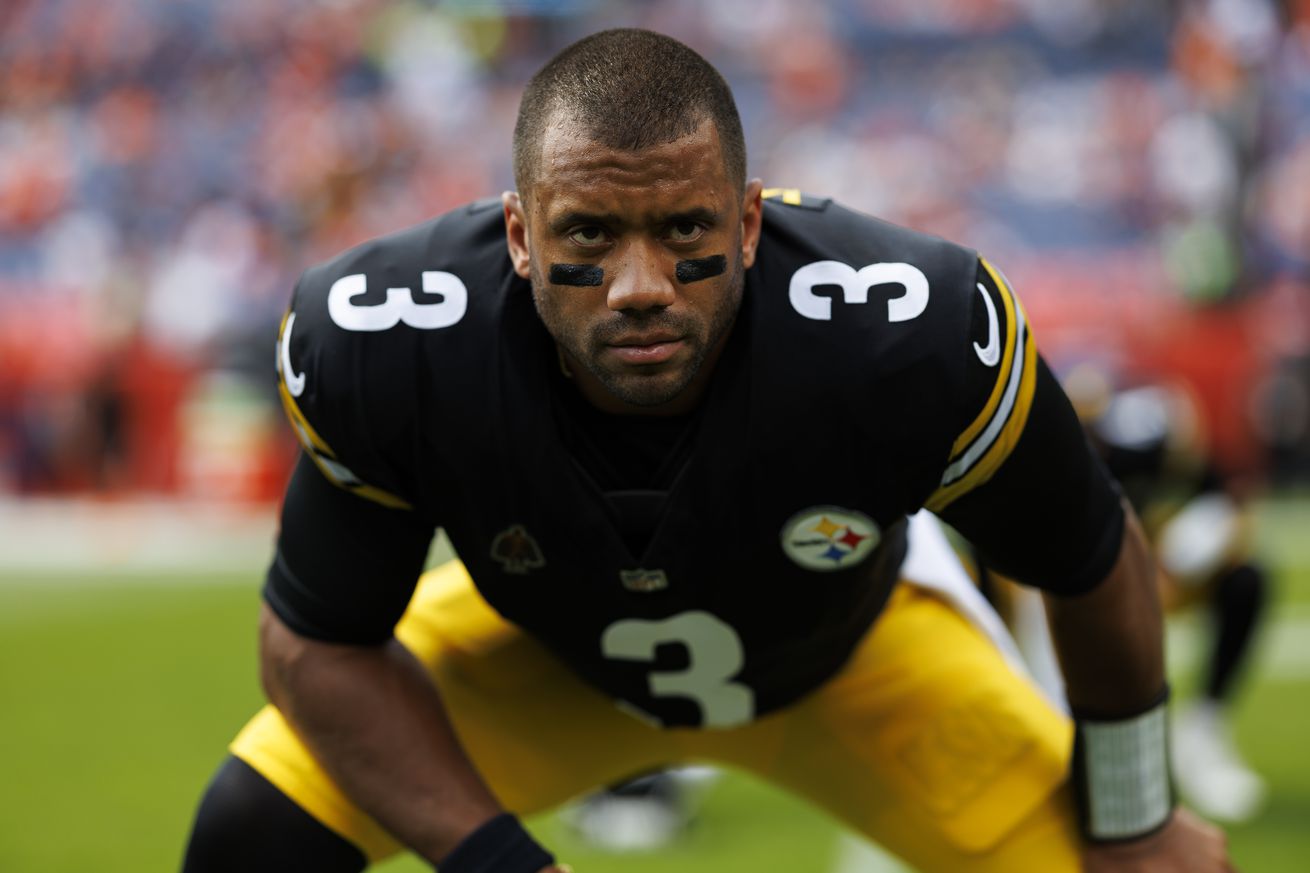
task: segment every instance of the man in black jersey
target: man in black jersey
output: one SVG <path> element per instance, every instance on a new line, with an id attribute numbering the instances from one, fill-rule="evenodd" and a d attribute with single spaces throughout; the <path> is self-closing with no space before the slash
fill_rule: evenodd
<path id="1" fill-rule="evenodd" d="M 282 399 L 306 451 L 288 489 L 260 627 L 263 681 L 272 703 L 242 731 L 200 806 L 184 869 L 350 871 L 406 847 L 451 873 L 560 870 L 515 818 L 645 770 L 697 758 L 741 766 L 807 797 L 925 871 L 1228 870 L 1222 836 L 1173 806 L 1166 768 L 1160 617 L 1149 554 L 1131 514 L 1087 449 L 1072 409 L 1041 361 L 1019 303 L 998 271 L 972 251 L 747 178 L 740 122 L 723 78 L 685 45 L 644 30 L 594 34 L 561 53 L 528 84 L 514 137 L 517 191 L 355 248 L 300 278 L 277 351 Z M 1006 661 L 924 508 L 942 514 L 1009 575 L 1045 590 L 1076 716 L 1071 725 Z M 448 533 L 461 559 L 417 580 L 435 527 Z"/>

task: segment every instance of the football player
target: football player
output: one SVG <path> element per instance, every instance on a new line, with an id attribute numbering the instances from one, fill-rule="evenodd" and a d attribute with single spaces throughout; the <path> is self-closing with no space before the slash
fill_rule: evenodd
<path id="1" fill-rule="evenodd" d="M 1087 450 L 1075 414 L 1039 356 L 1021 306 L 999 271 L 972 251 L 790 191 L 769 192 L 747 177 L 742 129 L 727 83 L 686 45 L 643 30 L 592 34 L 556 56 L 526 87 L 514 136 L 515 191 L 355 248 L 302 276 L 281 330 L 278 357 L 283 402 L 306 451 L 289 484 L 260 625 L 262 676 L 271 703 L 239 734 L 199 808 L 185 862 L 186 871 L 349 871 L 408 847 L 446 873 L 530 873 L 562 869 L 517 818 L 654 768 L 697 759 L 741 767 L 807 798 L 924 871 L 1229 870 L 1221 834 L 1173 805 L 1166 764 L 1160 610 L 1148 547 L 1130 510 Z M 942 513 L 1010 575 L 1047 592 L 1075 716 L 1067 721 L 1014 666 L 950 581 L 962 572 L 932 522 L 907 520 L 922 507 Z M 461 559 L 418 578 L 435 527 L 446 530 Z"/>

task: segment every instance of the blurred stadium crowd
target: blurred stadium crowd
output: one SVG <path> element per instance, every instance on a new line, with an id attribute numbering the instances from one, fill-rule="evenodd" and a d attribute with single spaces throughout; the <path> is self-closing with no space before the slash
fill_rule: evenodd
<path id="1" fill-rule="evenodd" d="M 1307 479 L 1310 467 L 1310 0 L 742 0 L 641 2 L 618 0 L 282 0 L 6 0 L 0 7 L 0 493 L 166 493 L 249 500 L 275 497 L 294 447 L 272 389 L 275 328 L 299 270 L 352 244 L 512 186 L 508 146 L 522 83 L 556 50 L 582 34 L 608 26 L 649 26 L 685 40 L 719 66 L 735 89 L 747 131 L 751 171 L 771 185 L 801 188 L 978 248 L 1004 267 L 1026 301 L 1049 358 L 1060 362 L 1095 359 L 1118 379 L 1182 379 L 1199 397 L 1221 458 L 1240 472 Z"/>

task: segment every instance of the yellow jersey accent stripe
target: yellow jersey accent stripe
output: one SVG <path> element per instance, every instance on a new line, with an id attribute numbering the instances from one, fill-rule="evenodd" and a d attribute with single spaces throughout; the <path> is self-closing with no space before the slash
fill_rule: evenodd
<path id="1" fill-rule="evenodd" d="M 396 509 L 413 510 L 412 504 L 397 496 L 377 487 L 365 484 L 361 484 L 348 489 L 353 493 L 389 508 Z"/>
<path id="2" fill-rule="evenodd" d="M 792 188 L 767 188 L 762 191 L 761 195 L 762 199 L 777 199 L 786 204 L 796 206 L 802 204 L 802 194 L 800 189 Z"/>
<path id="3" fill-rule="evenodd" d="M 963 453 L 949 464 L 942 478 L 942 484 L 947 485 L 964 476 L 980 459 L 1000 435 L 1016 407 L 1025 372 L 1026 355 L 1020 357 L 1016 356 L 1006 379 L 1006 387 L 997 411 L 981 434 Z M 1026 344 L 1027 333 L 1021 317 L 1016 327 L 1020 336 L 1019 342 Z"/>
<path id="4" fill-rule="evenodd" d="M 327 444 L 318 434 L 298 407 L 297 403 L 288 390 L 279 370 L 278 390 L 285 412 L 304 448 L 312 454 L 317 453 L 322 453 L 330 457 L 336 457 Z"/>
<path id="5" fill-rule="evenodd" d="M 992 418 L 1002 398 L 1012 366 L 1017 347 L 1016 338 L 1018 327 L 1015 311 L 1015 299 L 1007 285 L 985 259 L 980 257 L 980 261 L 987 270 L 999 292 L 1005 313 L 1006 327 L 1003 358 L 998 369 L 997 380 L 985 406 L 975 419 L 956 440 L 952 447 L 951 459 L 958 457 L 975 439 Z"/>
<path id="6" fill-rule="evenodd" d="M 287 386 L 281 364 L 282 351 L 279 347 L 278 391 L 284 410 L 301 445 L 323 475 L 331 482 L 337 486 L 387 507 L 399 509 L 413 509 L 412 505 L 403 499 L 382 489 L 364 483 L 340 461 L 324 439 L 316 431 L 302 412 Z M 287 322 L 284 316 L 283 325 Z"/>
<path id="7" fill-rule="evenodd" d="M 1000 425 L 990 441 L 980 440 L 976 445 L 985 448 L 980 457 L 974 457 L 972 465 L 962 465 L 944 475 L 942 486 L 930 496 L 925 505 L 930 511 L 938 512 L 958 498 L 989 480 L 1016 446 L 1025 428 L 1035 392 L 1036 378 L 1036 344 L 1030 332 L 1024 330 L 1022 360 L 1018 363 L 1019 375 L 1013 403 L 1008 415 L 999 420 Z M 1021 305 L 1016 299 L 1016 312 L 1022 329 L 1026 323 L 1026 318 Z"/>

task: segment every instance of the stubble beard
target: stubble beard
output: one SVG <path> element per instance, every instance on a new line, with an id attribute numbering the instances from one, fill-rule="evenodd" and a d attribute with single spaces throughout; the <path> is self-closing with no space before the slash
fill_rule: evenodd
<path id="1" fill-rule="evenodd" d="M 664 310 L 634 314 L 623 312 L 612 313 L 610 318 L 589 327 L 584 334 L 567 324 L 550 302 L 550 296 L 542 291 L 547 283 L 534 262 L 531 269 L 531 281 L 535 308 L 548 331 L 572 360 L 581 364 L 615 397 L 626 404 L 640 407 L 657 406 L 674 400 L 690 385 L 702 368 L 708 355 L 731 330 L 740 307 L 744 285 L 743 256 L 738 252 L 724 298 L 711 314 L 707 328 L 701 333 L 700 325 L 690 317 L 672 315 Z M 642 331 L 667 330 L 683 335 L 691 353 L 691 358 L 676 369 L 663 371 L 654 366 L 648 374 L 629 368 L 605 366 L 602 357 L 608 341 L 634 330 Z"/>

